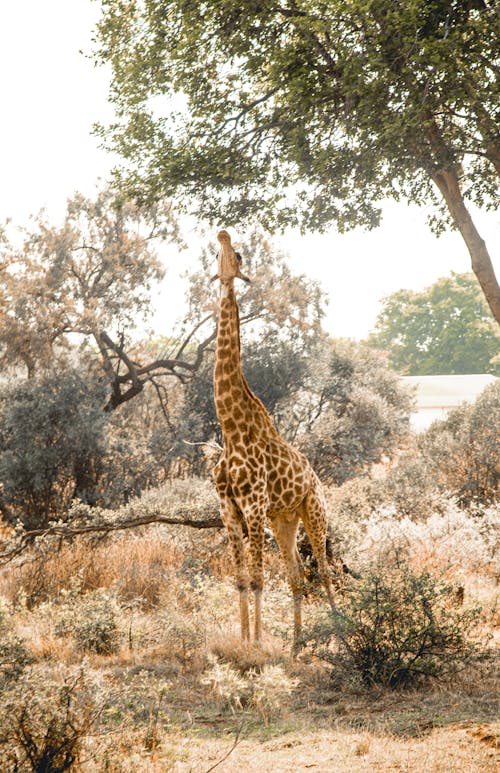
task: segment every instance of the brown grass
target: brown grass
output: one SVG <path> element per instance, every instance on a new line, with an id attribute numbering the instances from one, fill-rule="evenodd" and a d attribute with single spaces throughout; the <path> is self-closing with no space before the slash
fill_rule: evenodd
<path id="1" fill-rule="evenodd" d="M 0 594 L 18 604 L 13 623 L 17 634 L 24 638 L 35 661 L 32 667 L 40 675 L 62 665 L 84 664 L 111 692 L 112 700 L 100 717 L 95 733 L 86 739 L 81 773 L 120 773 L 131 770 L 138 773 L 207 771 L 218 762 L 217 771 L 228 773 L 239 770 L 251 773 L 310 771 L 317 773 L 349 773 L 399 770 L 413 773 L 496 772 L 500 729 L 498 683 L 494 663 L 462 674 L 455 683 L 413 692 L 369 691 L 353 685 L 335 688 L 328 668 L 304 653 L 295 663 L 289 659 L 290 644 L 279 637 L 279 629 L 291 634 L 292 606 L 279 558 L 270 550 L 267 554 L 267 577 L 264 595 L 265 645 L 261 649 L 242 644 L 238 635 L 237 592 L 232 587 L 227 546 L 220 537 L 197 534 L 182 542 L 169 540 L 163 531 L 153 529 L 136 534 L 126 534 L 93 544 L 82 538 L 16 568 L 11 566 L 0 574 Z M 214 657 L 247 678 L 267 665 L 280 664 L 288 677 L 299 682 L 278 718 L 265 722 L 250 701 L 240 708 L 218 706 L 202 678 Z M 121 647 L 110 656 L 83 655 L 70 635 L 56 636 L 55 621 L 66 600 L 63 592 L 72 588 L 72 604 L 85 593 L 100 588 L 111 589 L 121 605 Z M 491 628 L 498 620 L 497 588 L 491 578 L 469 575 L 465 592 L 478 596 L 488 611 L 484 624 Z M 314 596 L 305 606 L 306 618 L 320 603 Z M 30 602 L 25 607 L 18 602 L 23 596 Z"/>
<path id="2" fill-rule="evenodd" d="M 71 542 L 59 546 L 54 541 L 51 552 L 47 549 L 34 555 L 32 559 L 17 568 L 11 567 L 9 572 L 3 571 L 0 576 L 0 593 L 14 603 L 22 594 L 30 607 L 47 600 L 59 598 L 62 592 L 71 588 L 77 583 L 79 591 L 84 592 L 114 587 L 121 599 L 125 601 L 139 600 L 143 605 L 151 607 L 157 606 L 166 586 L 172 566 L 178 567 L 180 561 L 179 548 L 160 539 L 156 539 L 150 535 L 139 535 L 135 534 L 106 539 L 94 544 L 86 538 L 76 538 Z"/>

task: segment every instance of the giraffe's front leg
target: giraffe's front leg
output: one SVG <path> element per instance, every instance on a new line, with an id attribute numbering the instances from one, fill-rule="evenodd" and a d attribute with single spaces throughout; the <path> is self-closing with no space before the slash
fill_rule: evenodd
<path id="1" fill-rule="evenodd" d="M 264 537 L 264 524 L 265 512 L 261 513 L 251 510 L 246 516 L 248 526 L 249 540 L 250 564 L 250 586 L 254 595 L 254 640 L 257 645 L 262 644 L 262 596 L 264 580 L 263 563 Z"/>
<path id="2" fill-rule="evenodd" d="M 234 568 L 236 584 L 239 594 L 241 636 L 242 640 L 247 641 L 250 639 L 249 602 L 249 576 L 246 562 L 245 551 L 241 521 L 233 502 L 228 498 L 224 498 L 221 502 L 221 515 L 227 531 L 230 543 Z"/>

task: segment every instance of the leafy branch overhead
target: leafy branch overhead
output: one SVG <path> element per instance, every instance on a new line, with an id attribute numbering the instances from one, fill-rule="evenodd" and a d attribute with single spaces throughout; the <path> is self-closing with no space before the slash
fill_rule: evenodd
<path id="1" fill-rule="evenodd" d="M 95 59 L 112 67 L 111 99 L 118 117 L 114 125 L 98 129 L 109 146 L 125 159 L 119 175 L 123 188 L 147 200 L 174 199 L 202 218 L 236 224 L 255 218 L 268 230 L 294 225 L 321 231 L 333 224 L 341 231 L 358 225 L 374 228 L 380 220 L 380 201 L 389 196 L 432 207 L 431 222 L 438 231 L 450 225 L 459 230 L 471 255 L 472 266 L 495 318 L 500 322 L 500 291 L 488 250 L 472 218 L 467 203 L 493 210 L 499 203 L 498 175 L 500 170 L 498 48 L 500 18 L 494 0 L 461 1 L 393 0 L 286 0 L 282 3 L 224 0 L 199 3 L 169 0 L 120 3 L 115 0 L 103 0 L 95 47 Z"/>

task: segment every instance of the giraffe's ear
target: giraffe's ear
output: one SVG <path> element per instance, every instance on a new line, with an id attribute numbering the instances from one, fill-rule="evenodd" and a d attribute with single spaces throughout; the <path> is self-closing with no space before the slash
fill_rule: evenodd
<path id="1" fill-rule="evenodd" d="M 216 273 L 210 280 L 210 282 L 212 282 L 216 281 L 219 277 L 218 273 L 217 275 Z"/>
<path id="2" fill-rule="evenodd" d="M 245 282 L 249 284 L 251 283 L 251 280 L 246 276 L 242 274 L 241 273 L 239 270 L 236 276 Z"/>

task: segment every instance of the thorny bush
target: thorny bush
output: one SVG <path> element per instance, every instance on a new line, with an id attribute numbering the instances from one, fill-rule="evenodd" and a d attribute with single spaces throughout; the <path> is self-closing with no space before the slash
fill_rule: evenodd
<path id="1" fill-rule="evenodd" d="M 476 631 L 480 610 L 459 608 L 453 589 L 428 573 L 415 574 L 406 569 L 384 574 L 373 569 L 358 582 L 352 584 L 338 610 L 329 613 L 307 632 L 304 638 L 317 656 L 334 666 L 338 676 L 356 677 L 369 686 L 376 684 L 394 688 L 412 686 L 427 677 L 445 679 L 473 661 L 483 656 L 485 652 Z"/>

